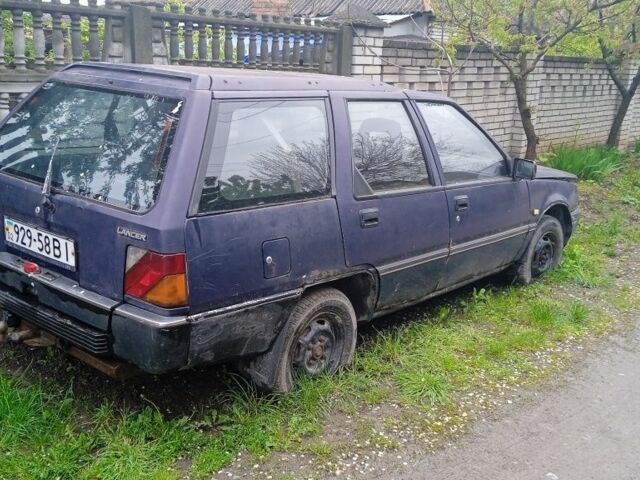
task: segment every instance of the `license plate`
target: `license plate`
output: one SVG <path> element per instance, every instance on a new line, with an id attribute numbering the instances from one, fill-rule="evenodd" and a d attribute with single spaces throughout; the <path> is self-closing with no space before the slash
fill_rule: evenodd
<path id="1" fill-rule="evenodd" d="M 33 226 L 4 217 L 4 223 L 5 239 L 7 243 L 18 248 L 45 258 L 61 265 L 69 269 L 75 269 L 76 265 L 75 248 L 73 241 Z"/>

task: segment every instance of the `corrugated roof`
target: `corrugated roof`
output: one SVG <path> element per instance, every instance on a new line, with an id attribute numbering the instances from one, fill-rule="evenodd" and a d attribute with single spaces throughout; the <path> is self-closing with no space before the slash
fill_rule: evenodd
<path id="1" fill-rule="evenodd" d="M 423 0 L 349 0 L 349 3 L 366 9 L 375 15 L 394 14 L 406 14 L 430 12 L 432 8 Z M 345 0 L 292 0 L 291 3 L 294 14 L 309 16 L 328 16 L 332 14 L 345 3 Z"/>
<path id="2" fill-rule="evenodd" d="M 375 15 L 429 13 L 433 11 L 430 0 L 349 0 L 349 3 L 365 8 Z M 325 17 L 334 14 L 346 1 L 344 0 L 291 0 L 292 15 Z M 250 12 L 253 6 L 254 0 L 186 0 L 186 4 L 196 9 L 201 8 L 212 10 L 239 12 Z"/>
<path id="3" fill-rule="evenodd" d="M 192 7 L 195 11 L 199 8 L 204 8 L 209 11 L 212 10 L 218 10 L 222 12 L 231 11 L 235 13 L 240 12 L 244 12 L 249 13 L 253 6 L 254 0 L 186 0 L 185 4 Z"/>

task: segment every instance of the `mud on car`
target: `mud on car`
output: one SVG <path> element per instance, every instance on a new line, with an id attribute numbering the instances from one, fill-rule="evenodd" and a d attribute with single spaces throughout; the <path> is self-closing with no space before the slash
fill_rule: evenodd
<path id="1" fill-rule="evenodd" d="M 524 284 L 556 266 L 578 220 L 575 176 L 507 155 L 476 122 L 452 100 L 432 94 L 399 90 L 382 83 L 334 76 L 188 67 L 88 63 L 72 65 L 52 75 L 0 124 L 0 209 L 5 232 L 0 243 L 0 337 L 40 344 L 52 341 L 101 370 L 117 373 L 122 364 L 157 374 L 204 364 L 236 361 L 258 386 L 271 390 L 290 391 L 298 374 L 332 373 L 353 359 L 357 325 L 503 270 Z"/>

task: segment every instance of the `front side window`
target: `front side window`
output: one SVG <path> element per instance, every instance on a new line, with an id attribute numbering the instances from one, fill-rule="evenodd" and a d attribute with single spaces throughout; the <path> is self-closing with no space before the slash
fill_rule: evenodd
<path id="1" fill-rule="evenodd" d="M 429 185 L 429 179 L 423 154 L 414 128 L 402 102 L 390 101 L 354 101 L 348 103 L 352 141 L 352 155 L 354 166 L 354 189 L 357 196 L 362 196 L 376 192 L 409 189 Z"/>
<path id="2" fill-rule="evenodd" d="M 136 211 L 143 212 L 152 207 L 158 194 L 170 148 L 183 101 L 150 94 L 135 94 L 48 82 L 17 112 L 10 118 L 0 131 L 0 171 L 43 183 L 51 164 L 51 185 L 59 191 L 81 196 Z"/>
<path id="3" fill-rule="evenodd" d="M 493 144 L 485 134 L 464 115 L 452 105 L 434 102 L 419 102 L 418 106 L 434 141 L 443 170 L 446 183 L 452 184 L 489 179 L 508 175 L 507 166 L 502 154 Z"/>
<path id="4" fill-rule="evenodd" d="M 219 103 L 212 148 L 209 155 L 199 206 L 200 213 L 307 199 L 325 195 L 330 191 L 329 147 L 325 104 L 323 100 L 276 100 L 272 101 L 236 101 Z"/>

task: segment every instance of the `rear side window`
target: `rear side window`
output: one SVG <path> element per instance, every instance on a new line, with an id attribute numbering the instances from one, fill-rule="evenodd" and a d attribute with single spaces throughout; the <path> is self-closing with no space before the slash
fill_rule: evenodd
<path id="1" fill-rule="evenodd" d="M 203 213 L 307 199 L 326 195 L 330 190 L 330 160 L 325 102 L 321 100 L 278 100 L 268 101 L 219 102 L 212 147 L 208 160 L 198 211 Z"/>
<path id="2" fill-rule="evenodd" d="M 431 102 L 419 102 L 418 106 L 434 141 L 440 160 L 447 185 L 452 184 L 491 179 L 491 178 L 508 176 L 508 169 L 502 154 L 493 144 L 485 134 L 464 115 L 454 107 L 447 104 Z"/>
<path id="3" fill-rule="evenodd" d="M 60 191 L 85 197 L 142 213 L 152 207 L 157 197 L 182 104 L 181 100 L 149 94 L 135 94 L 48 82 L 17 112 L 10 118 L 0 131 L 0 171 L 43 183 L 50 164 L 52 169 L 51 184 Z"/>
<path id="4" fill-rule="evenodd" d="M 414 128 L 402 102 L 386 101 L 353 101 L 348 104 L 352 138 L 352 155 L 354 166 L 354 189 L 357 196 L 364 196 L 375 192 L 408 189 L 430 185 L 425 160 Z"/>

